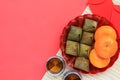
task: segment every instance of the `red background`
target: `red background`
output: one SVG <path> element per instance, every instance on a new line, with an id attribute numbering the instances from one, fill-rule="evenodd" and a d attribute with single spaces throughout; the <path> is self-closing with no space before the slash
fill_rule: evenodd
<path id="1" fill-rule="evenodd" d="M 59 49 L 60 37 L 63 28 L 68 22 L 68 21 L 77 16 L 81 14 L 84 10 L 86 6 L 87 2 L 87 0 L 1 0 L 0 3 L 0 80 L 40 80 L 43 76 L 45 72 L 45 63 L 48 58 L 49 57 L 55 55 Z"/>

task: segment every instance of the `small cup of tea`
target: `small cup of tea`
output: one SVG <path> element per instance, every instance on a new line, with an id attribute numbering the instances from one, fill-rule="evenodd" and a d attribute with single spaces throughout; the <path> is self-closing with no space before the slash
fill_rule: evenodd
<path id="1" fill-rule="evenodd" d="M 82 78 L 81 74 L 74 70 L 73 70 L 66 72 L 63 77 L 63 80 L 82 80 Z"/>
<path id="2" fill-rule="evenodd" d="M 59 56 L 53 56 L 49 58 L 46 63 L 46 69 L 48 73 L 49 74 L 53 76 L 58 76 L 64 72 L 65 68 L 65 62 L 63 58 Z"/>

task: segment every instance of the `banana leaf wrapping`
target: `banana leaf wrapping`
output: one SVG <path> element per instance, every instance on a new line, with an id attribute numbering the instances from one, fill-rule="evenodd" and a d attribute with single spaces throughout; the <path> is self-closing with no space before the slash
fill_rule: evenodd
<path id="1" fill-rule="evenodd" d="M 94 37 L 94 33 L 87 32 L 83 32 L 83 34 L 80 42 L 87 45 L 92 45 L 93 43 Z"/>
<path id="2" fill-rule="evenodd" d="M 91 46 L 86 45 L 84 44 L 80 44 L 80 50 L 78 56 L 82 57 L 89 58 L 89 53 L 91 49 Z"/>
<path id="3" fill-rule="evenodd" d="M 89 60 L 83 57 L 77 57 L 75 61 L 74 67 L 78 69 L 85 70 L 83 71 L 89 72 Z"/>
<path id="4" fill-rule="evenodd" d="M 77 42 L 67 40 L 66 47 L 66 54 L 76 56 L 78 56 L 79 48 L 79 43 Z"/>
<path id="5" fill-rule="evenodd" d="M 69 31 L 67 39 L 70 40 L 79 42 L 81 38 L 82 34 L 82 28 L 81 27 L 71 26 L 70 31 Z"/>
<path id="6" fill-rule="evenodd" d="M 91 19 L 85 19 L 83 26 L 83 30 L 89 32 L 95 32 L 96 27 L 97 27 L 98 22 Z"/>

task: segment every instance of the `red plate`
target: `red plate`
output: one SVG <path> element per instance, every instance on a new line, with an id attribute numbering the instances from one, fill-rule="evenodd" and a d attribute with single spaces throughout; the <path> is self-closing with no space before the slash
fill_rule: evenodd
<path id="1" fill-rule="evenodd" d="M 117 33 L 117 31 L 113 25 L 112 26 L 111 22 L 110 22 L 105 18 L 94 14 L 90 15 L 92 14 L 85 14 L 87 15 L 79 16 L 69 22 L 65 27 L 62 33 L 60 43 L 60 47 L 62 51 L 62 55 L 64 58 L 67 64 L 72 67 L 76 70 L 80 72 L 81 72 L 88 74 L 89 73 L 94 74 L 100 72 L 102 72 L 111 67 L 117 59 L 119 55 L 120 46 L 118 44 L 118 49 L 115 55 L 115 56 L 112 57 L 111 60 L 110 64 L 106 67 L 104 68 L 97 68 L 93 66 L 92 65 L 91 63 L 90 65 L 90 72 L 86 72 L 79 69 L 74 68 L 73 66 L 75 62 L 75 58 L 76 57 L 65 54 L 66 45 L 67 37 L 68 33 L 70 29 L 71 24 L 72 25 L 80 27 L 82 27 L 84 22 L 84 19 L 87 18 L 94 20 L 98 22 L 98 24 L 97 28 L 103 25 L 108 25 L 113 27 L 116 31 Z M 117 34 L 117 41 L 119 44 L 119 38 Z"/>

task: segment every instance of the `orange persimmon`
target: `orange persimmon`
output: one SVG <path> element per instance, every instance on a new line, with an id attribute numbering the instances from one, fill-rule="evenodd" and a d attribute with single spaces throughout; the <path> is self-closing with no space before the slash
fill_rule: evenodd
<path id="1" fill-rule="evenodd" d="M 102 37 L 103 36 L 107 36 L 113 38 L 111 39 L 116 39 L 117 35 L 116 36 L 116 31 L 114 30 L 115 29 L 110 26 L 105 26 L 107 25 L 103 26 L 102 26 L 97 29 L 94 36 L 95 40 L 96 40 Z"/>
<path id="2" fill-rule="evenodd" d="M 112 37 L 103 36 L 101 37 L 97 40 L 95 42 L 94 47 L 96 51 L 96 52 L 100 57 L 105 58 L 110 58 L 114 56 L 118 48 L 118 46 L 117 41 L 111 38 Z"/>
<path id="3" fill-rule="evenodd" d="M 110 58 L 106 59 L 102 58 L 99 57 L 96 52 L 95 49 L 92 49 L 89 56 L 90 61 L 92 65 L 98 68 L 103 68 L 107 66 L 110 62 Z"/>

